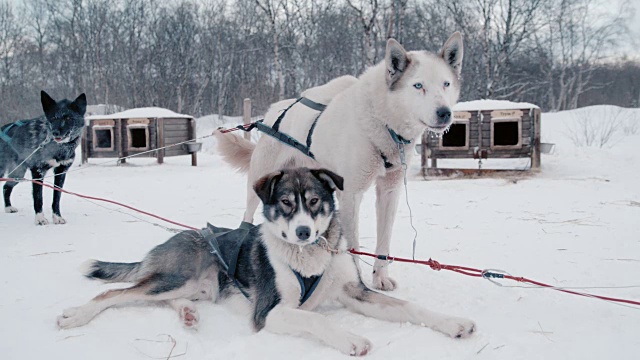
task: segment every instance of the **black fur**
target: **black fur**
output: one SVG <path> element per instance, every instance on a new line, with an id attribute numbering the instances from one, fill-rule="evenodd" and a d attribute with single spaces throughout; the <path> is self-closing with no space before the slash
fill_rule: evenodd
<path id="1" fill-rule="evenodd" d="M 86 96 L 82 94 L 72 102 L 66 99 L 56 102 L 46 92 L 41 91 L 41 99 L 44 115 L 38 118 L 23 121 L 24 125 L 20 126 L 5 125 L 1 128 L 11 139 L 11 144 L 0 139 L 0 175 L 18 178 L 23 178 L 28 168 L 33 179 L 42 179 L 50 168 L 54 167 L 55 176 L 54 183 L 58 188 L 63 188 L 66 176 L 66 172 L 71 166 L 75 157 L 75 151 L 81 140 L 82 131 L 84 126 L 84 116 L 86 109 Z M 42 185 L 33 183 L 33 196 L 34 208 L 36 215 L 42 213 L 43 200 L 42 195 Z M 4 186 L 3 191 L 5 208 L 10 212 L 11 206 L 10 196 L 13 188 L 18 182 L 7 182 Z M 54 214 L 61 218 L 60 205 L 61 192 L 54 191 L 52 209 Z M 31 153 L 40 146 L 43 147 L 28 158 Z M 26 163 L 18 165 L 27 158 Z"/>

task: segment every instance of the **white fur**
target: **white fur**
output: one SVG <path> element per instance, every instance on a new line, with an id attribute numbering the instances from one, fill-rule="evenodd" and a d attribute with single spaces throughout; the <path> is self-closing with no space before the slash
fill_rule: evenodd
<path id="1" fill-rule="evenodd" d="M 297 150 L 287 146 L 268 136 L 261 137 L 250 160 L 247 191 L 247 204 L 244 221 L 251 222 L 260 201 L 251 186 L 261 177 L 286 166 L 324 167 L 344 177 L 344 190 L 339 196 L 342 227 L 351 247 L 359 248 L 358 214 L 363 193 L 375 183 L 376 187 L 377 243 L 376 254 L 389 255 L 392 229 L 396 214 L 402 181 L 402 169 L 400 165 L 400 152 L 388 132 L 387 127 L 391 128 L 404 138 L 413 140 L 411 144 L 405 146 L 406 161 L 410 164 L 413 160 L 415 142 L 425 130 L 442 131 L 436 115 L 436 110 L 441 107 L 451 108 L 458 101 L 460 63 L 462 59 L 462 40 L 459 33 L 455 33 L 446 43 L 441 54 L 437 55 L 421 51 L 406 52 L 410 65 L 401 81 L 403 85 L 390 90 L 387 82 L 389 58 L 369 69 L 357 79 L 349 76 L 340 77 L 324 85 L 304 91 L 303 95 L 314 101 L 329 104 L 316 125 L 311 148 L 317 161 L 310 159 Z M 289 109 L 279 129 L 305 144 L 308 131 L 319 112 L 298 104 Z M 397 283 L 389 277 L 386 262 L 376 261 L 373 280 L 376 289 L 393 290 Z M 265 117 L 265 123 L 272 125 L 283 110 L 295 101 L 285 100 L 272 105 Z M 233 145 L 219 148 L 225 159 L 237 168 L 246 167 L 233 152 Z M 459 49 L 455 64 L 448 64 L 443 58 L 452 48 Z M 216 134 L 227 145 L 238 141 L 231 135 Z M 381 151 L 394 166 L 387 170 L 381 158 Z M 422 83 L 423 89 L 413 87 L 414 83 Z M 400 46 L 394 41 L 390 41 L 388 46 Z M 444 86 L 445 81 L 451 83 L 449 87 Z M 247 150 L 248 145 L 242 147 L 242 151 Z"/>
<path id="2" fill-rule="evenodd" d="M 363 301 L 347 291 L 348 287 L 357 288 L 361 282 L 358 268 L 353 258 L 343 251 L 335 256 L 328 252 L 311 254 L 319 248 L 313 244 L 303 247 L 302 251 L 291 251 L 290 245 L 275 237 L 265 235 L 263 239 L 268 251 L 270 262 L 276 273 L 276 286 L 283 301 L 268 314 L 265 329 L 274 333 L 310 337 L 322 342 L 348 355 L 364 355 L 371 349 L 371 344 L 368 340 L 337 327 L 324 316 L 310 312 L 317 306 L 329 300 L 337 300 L 353 311 L 371 317 L 394 322 L 409 322 L 417 325 L 429 327 L 452 337 L 468 337 L 475 329 L 475 324 L 469 320 L 448 316 L 427 310 L 415 304 L 392 298 L 381 293 L 371 292 L 367 293 L 368 301 Z M 319 267 L 322 268 L 323 277 L 313 294 L 302 306 L 298 306 L 300 288 L 295 277 L 289 268 L 294 268 L 307 276 L 318 273 Z M 346 241 L 342 240 L 338 248 L 344 249 Z M 300 260 L 310 257 L 306 262 Z"/>
<path id="3" fill-rule="evenodd" d="M 66 224 L 66 220 L 61 216 L 59 216 L 55 214 L 53 214 L 52 217 L 53 223 L 56 224 Z"/>
<path id="4" fill-rule="evenodd" d="M 46 225 L 49 223 L 47 219 L 45 217 L 43 213 L 37 213 L 35 216 L 35 224 L 38 225 Z"/>
<path id="5" fill-rule="evenodd" d="M 6 208 L 5 206 L 5 212 L 8 213 L 14 213 L 18 212 L 18 209 L 15 207 L 11 206 L 7 206 Z"/>

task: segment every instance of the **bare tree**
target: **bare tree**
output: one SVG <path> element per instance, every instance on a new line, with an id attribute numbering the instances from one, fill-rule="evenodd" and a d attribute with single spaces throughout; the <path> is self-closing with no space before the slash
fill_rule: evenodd
<path id="1" fill-rule="evenodd" d="M 273 54 L 279 89 L 278 98 L 280 100 L 284 99 L 285 89 L 285 82 L 284 73 L 280 58 L 280 40 L 279 17 L 280 13 L 284 8 L 285 6 L 282 0 L 255 0 L 256 4 L 263 12 L 269 24 L 273 42 Z"/>
<path id="2" fill-rule="evenodd" d="M 367 61 L 365 65 L 369 66 L 373 65 L 376 61 L 378 57 L 378 49 L 376 45 L 378 38 L 378 21 L 378 13 L 380 9 L 380 5 L 378 0 L 360 0 L 356 3 L 352 0 L 347 0 L 347 4 L 354 10 L 362 28 L 364 40 L 364 49 Z"/>

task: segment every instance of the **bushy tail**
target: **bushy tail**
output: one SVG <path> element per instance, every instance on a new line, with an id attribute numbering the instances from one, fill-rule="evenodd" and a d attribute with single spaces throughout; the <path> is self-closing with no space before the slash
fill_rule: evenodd
<path id="1" fill-rule="evenodd" d="M 256 144 L 239 136 L 229 133 L 223 133 L 217 129 L 214 133 L 217 141 L 218 152 L 222 155 L 223 160 L 240 172 L 245 173 L 249 171 L 252 154 L 255 148 Z"/>
<path id="2" fill-rule="evenodd" d="M 95 260 L 91 260 L 83 265 L 83 275 L 92 279 L 98 279 L 107 282 L 133 282 L 138 281 L 141 267 L 141 262 L 129 263 L 122 263 L 106 262 Z"/>

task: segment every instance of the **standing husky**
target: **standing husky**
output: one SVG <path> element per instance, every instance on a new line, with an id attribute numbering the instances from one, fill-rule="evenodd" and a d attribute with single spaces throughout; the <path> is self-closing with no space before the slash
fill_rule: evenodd
<path id="1" fill-rule="evenodd" d="M 364 72 L 358 79 L 351 77 L 338 78 L 322 86 L 308 90 L 302 95 L 314 101 L 329 104 L 315 123 L 318 112 L 298 103 L 289 109 L 280 126 L 280 130 L 304 143 L 311 127 L 315 125 L 310 149 L 315 155 L 316 163 L 297 150 L 288 147 L 268 136 L 263 136 L 257 145 L 233 135 L 216 132 L 221 153 L 229 163 L 241 170 L 249 169 L 248 184 L 253 184 L 259 177 L 286 166 L 326 167 L 345 176 L 344 191 L 339 194 L 341 220 L 346 237 L 354 249 L 359 246 L 358 222 L 359 209 L 363 194 L 372 184 L 376 185 L 377 242 L 376 254 L 388 256 L 392 229 L 396 214 L 403 176 L 400 147 L 406 155 L 406 163 L 411 162 L 416 140 L 426 130 L 441 133 L 452 123 L 451 108 L 457 101 L 460 89 L 459 80 L 463 55 L 463 44 L 461 34 L 456 32 L 447 40 L 438 55 L 423 51 L 408 52 L 392 38 L 387 41 L 385 60 Z M 373 284 L 376 289 L 393 290 L 397 283 L 389 277 L 385 261 L 376 260 L 373 272 Z M 286 100 L 273 105 L 265 116 L 265 124 L 273 125 L 283 109 L 293 104 L 295 100 Z M 259 201 L 255 194 L 248 190 L 244 221 L 251 222 Z M 400 145 L 392 138 L 394 133 L 412 143 Z"/>
<path id="2" fill-rule="evenodd" d="M 82 94 L 72 102 L 66 99 L 57 102 L 42 90 L 40 98 L 45 115 L 35 119 L 19 121 L 2 127 L 3 136 L 0 140 L 0 176 L 4 175 L 15 178 L 23 177 L 29 168 L 33 179 L 42 179 L 50 168 L 54 168 L 55 179 L 54 183 L 57 188 L 63 188 L 67 170 L 71 167 L 75 157 L 75 150 L 80 142 L 84 123 L 84 116 L 86 108 L 86 96 Z M 34 222 L 38 225 L 44 225 L 49 224 L 43 213 L 42 186 L 33 182 L 33 193 L 34 209 L 36 214 Z M 7 182 L 3 188 L 5 212 L 14 213 L 19 211 L 11 205 L 10 198 L 13 188 L 18 182 Z M 62 224 L 67 223 L 60 213 L 60 204 L 61 192 L 53 191 L 53 223 Z"/>
<path id="3" fill-rule="evenodd" d="M 139 301 L 165 301 L 176 310 L 185 326 L 194 327 L 200 318 L 192 300 L 212 299 L 217 302 L 232 300 L 241 301 L 252 308 L 252 322 L 256 331 L 263 329 L 276 333 L 302 336 L 306 335 L 350 355 L 365 355 L 372 346 L 368 340 L 340 328 L 321 315 L 310 311 L 327 300 L 337 300 L 351 310 L 364 315 L 393 322 L 406 322 L 426 326 L 455 338 L 468 337 L 476 328 L 472 321 L 431 312 L 414 304 L 372 291 L 362 282 L 355 258 L 346 253 L 346 242 L 342 236 L 333 195 L 336 189 L 343 190 L 343 179 L 330 171 L 322 169 L 313 170 L 299 168 L 280 171 L 261 178 L 253 188 L 263 203 L 263 213 L 267 222 L 244 231 L 245 237 L 240 241 L 220 235 L 215 241 L 216 247 L 204 237 L 202 231 L 184 231 L 151 250 L 141 262 L 133 263 L 89 262 L 85 273 L 87 277 L 112 282 L 134 282 L 132 287 L 108 291 L 99 295 L 85 305 L 65 310 L 57 321 L 59 328 L 69 328 L 84 325 L 105 309 L 115 305 Z M 231 253 L 237 255 L 228 260 L 221 260 Z M 208 229 L 221 230 L 210 225 Z M 215 248 L 220 257 L 212 253 Z"/>

